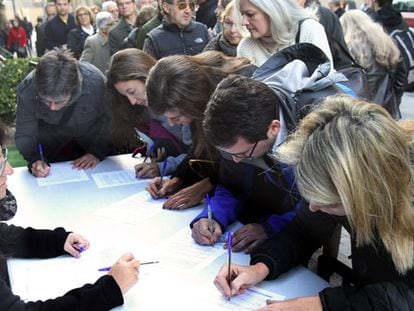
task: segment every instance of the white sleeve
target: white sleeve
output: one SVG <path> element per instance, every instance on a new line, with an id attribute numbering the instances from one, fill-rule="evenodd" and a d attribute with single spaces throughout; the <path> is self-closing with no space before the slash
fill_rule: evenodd
<path id="1" fill-rule="evenodd" d="M 331 72 L 333 69 L 333 59 L 329 45 L 325 30 L 321 24 L 315 20 L 311 19 L 307 19 L 303 21 L 300 31 L 300 35 L 299 42 L 304 42 L 311 43 L 320 48 L 325 54 L 331 62 Z"/>

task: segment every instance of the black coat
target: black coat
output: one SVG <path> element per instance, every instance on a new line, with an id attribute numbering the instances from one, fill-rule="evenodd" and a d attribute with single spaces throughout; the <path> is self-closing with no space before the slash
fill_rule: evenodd
<path id="1" fill-rule="evenodd" d="M 77 28 L 71 30 L 68 35 L 67 42 L 67 46 L 73 53 L 76 58 L 79 59 L 81 55 L 84 48 L 85 41 L 89 34 L 84 31 L 81 27 L 75 27 Z M 96 32 L 95 30 L 94 33 Z"/>
<path id="2" fill-rule="evenodd" d="M 273 279 L 299 264 L 306 263 L 315 250 L 321 247 L 323 243 L 328 241 L 339 222 L 350 232 L 351 239 L 352 261 L 353 273 L 351 278 L 355 286 L 345 286 L 324 289 L 319 294 L 324 310 L 359 310 L 363 311 L 378 310 L 414 310 L 414 269 L 409 270 L 405 275 L 400 275 L 395 268 L 390 255 L 381 243 L 377 242 L 375 246 L 370 245 L 356 246 L 355 235 L 351 229 L 345 217 L 332 216 L 322 212 L 312 212 L 306 207 L 302 207 L 296 215 L 292 222 L 286 226 L 284 230 L 259 246 L 252 255 L 251 264 L 262 262 L 269 268 L 270 272 L 267 279 Z"/>

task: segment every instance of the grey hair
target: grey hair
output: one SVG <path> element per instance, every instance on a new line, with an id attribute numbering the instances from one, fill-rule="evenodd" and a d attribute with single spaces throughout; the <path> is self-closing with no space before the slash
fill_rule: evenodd
<path id="1" fill-rule="evenodd" d="M 298 29 L 299 21 L 310 18 L 313 19 L 318 20 L 315 14 L 306 10 L 300 6 L 296 0 L 248 0 L 269 16 L 271 35 L 280 50 L 281 49 L 290 46 L 295 39 Z M 236 8 L 240 11 L 240 0 L 236 0 Z"/>
<path id="2" fill-rule="evenodd" d="M 106 1 L 102 3 L 102 10 L 104 11 L 108 11 L 108 7 L 111 5 L 115 5 L 117 8 L 117 3 L 115 1 L 109 0 L 110 1 Z"/>
<path id="3" fill-rule="evenodd" d="M 101 11 L 103 12 L 99 12 L 96 16 L 96 26 L 98 31 L 100 31 L 108 27 L 107 25 L 109 20 L 113 19 L 112 18 L 112 14 L 106 11 Z"/>

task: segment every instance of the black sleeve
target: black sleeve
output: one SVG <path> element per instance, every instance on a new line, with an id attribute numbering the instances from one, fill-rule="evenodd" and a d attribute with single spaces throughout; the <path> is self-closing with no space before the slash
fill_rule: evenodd
<path id="1" fill-rule="evenodd" d="M 333 288 L 327 288 L 321 291 L 319 295 L 323 306 L 323 310 L 330 310 L 341 311 L 350 310 L 359 311 L 393 310 L 410 311 L 414 310 L 414 284 L 413 280 L 406 280 L 404 281 L 375 283 L 359 287 L 345 286 Z"/>
<path id="2" fill-rule="evenodd" d="M 293 219 L 283 230 L 261 244 L 251 255 L 251 264 L 262 262 L 269 268 L 270 272 L 266 279 L 274 279 L 283 273 L 288 271 L 299 264 L 306 264 L 312 254 L 325 242 L 329 239 L 336 226 L 343 217 L 332 216 L 322 212 L 311 212 L 308 208 L 307 204 L 303 204 L 301 208 Z"/>
<path id="3" fill-rule="evenodd" d="M 0 310 L 17 311 L 26 311 L 24 310 L 36 311 L 40 310 L 45 311 L 51 310 L 60 311 L 74 311 L 109 310 L 115 307 L 123 304 L 123 299 L 121 291 L 119 287 L 112 276 L 106 275 L 100 278 L 93 284 L 87 284 L 82 287 L 72 290 L 60 297 L 43 301 L 29 302 L 25 302 L 20 299 L 20 297 L 13 294 L 4 281 L 0 280 Z"/>
<path id="4" fill-rule="evenodd" d="M 64 246 L 65 241 L 69 233 L 62 228 L 57 228 L 53 231 L 49 230 L 37 230 L 29 227 L 25 229 L 12 225 L 8 225 L 4 223 L 0 223 L 0 252 L 7 257 L 26 258 L 49 258 L 59 256 L 65 253 Z"/>

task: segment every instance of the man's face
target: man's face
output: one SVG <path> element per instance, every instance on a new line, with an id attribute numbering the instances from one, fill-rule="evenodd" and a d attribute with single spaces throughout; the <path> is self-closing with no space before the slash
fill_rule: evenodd
<path id="1" fill-rule="evenodd" d="M 47 18 L 48 18 L 52 17 L 56 15 L 56 6 L 51 4 L 49 4 L 46 8 L 46 12 Z"/>
<path id="2" fill-rule="evenodd" d="M 56 0 L 55 4 L 58 16 L 64 16 L 68 14 L 69 7 L 69 3 L 68 0 Z"/>
<path id="3" fill-rule="evenodd" d="M 180 28 L 183 29 L 189 25 L 192 20 L 193 15 L 196 7 L 196 2 L 193 0 L 174 0 L 171 4 L 165 1 L 163 3 L 163 8 L 167 15 L 169 22 L 175 24 Z"/>
<path id="4" fill-rule="evenodd" d="M 117 6 L 115 5 L 109 5 L 107 9 L 108 12 L 111 13 L 113 21 L 116 23 L 118 21 L 119 17 L 119 11 Z"/>
<path id="5" fill-rule="evenodd" d="M 269 138 L 264 140 L 260 140 L 255 142 L 251 142 L 243 137 L 239 136 L 237 139 L 235 144 L 229 147 L 219 148 L 219 150 L 227 154 L 232 158 L 234 162 L 238 163 L 244 159 L 252 159 L 261 157 L 271 150 L 272 147 L 275 140 L 275 138 Z"/>
<path id="6" fill-rule="evenodd" d="M 120 15 L 127 18 L 135 14 L 136 10 L 135 1 L 133 0 L 118 0 L 117 2 Z"/>
<path id="7" fill-rule="evenodd" d="M 68 104 L 71 98 L 71 95 L 54 96 L 40 95 L 39 96 L 40 101 L 44 104 L 47 105 L 50 110 L 55 111 L 61 110 L 63 108 Z"/>

